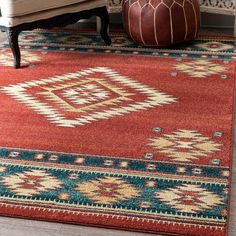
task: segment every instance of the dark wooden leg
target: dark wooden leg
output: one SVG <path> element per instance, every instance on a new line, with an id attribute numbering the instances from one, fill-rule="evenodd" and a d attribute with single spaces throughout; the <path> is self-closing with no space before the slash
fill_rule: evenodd
<path id="1" fill-rule="evenodd" d="M 110 38 L 108 34 L 109 19 L 109 15 L 106 7 L 101 7 L 96 13 L 97 16 L 100 17 L 101 21 L 101 26 L 100 33 L 102 38 L 106 44 L 107 45 L 111 45 L 111 43 L 112 43 Z"/>
<path id="2" fill-rule="evenodd" d="M 18 41 L 18 37 L 20 32 L 17 29 L 13 28 L 7 28 L 7 30 L 6 30 L 9 43 L 11 49 L 14 57 L 14 67 L 16 68 L 20 68 L 21 57 Z"/>
<path id="3" fill-rule="evenodd" d="M 0 30 L 6 31 L 8 38 L 9 44 L 13 54 L 14 58 L 14 67 L 16 68 L 20 68 L 21 59 L 21 55 L 19 46 L 18 41 L 19 33 L 24 30 L 32 30 L 38 28 L 42 28 L 49 29 L 53 27 L 60 27 L 75 23 L 79 20 L 82 19 L 86 19 L 94 15 L 99 17 L 101 20 L 101 28 L 100 33 L 102 38 L 107 45 L 111 45 L 111 40 L 108 34 L 109 16 L 108 12 L 106 7 L 102 7 L 89 10 L 88 10 L 75 13 L 70 13 L 57 16 L 48 19 L 40 20 L 34 22 L 21 24 L 17 26 L 13 27 L 10 27 L 0 26 Z"/>

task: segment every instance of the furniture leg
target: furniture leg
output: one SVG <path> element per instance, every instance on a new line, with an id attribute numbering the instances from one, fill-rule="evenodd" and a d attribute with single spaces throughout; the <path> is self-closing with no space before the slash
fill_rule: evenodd
<path id="1" fill-rule="evenodd" d="M 100 32 L 101 28 L 101 21 L 99 17 L 96 17 L 96 26 L 97 32 Z"/>
<path id="2" fill-rule="evenodd" d="M 6 31 L 10 47 L 12 51 L 14 58 L 14 68 L 20 68 L 21 60 L 21 55 L 19 46 L 18 41 L 19 33 L 25 30 L 32 30 L 38 28 L 49 29 L 55 27 L 61 27 L 78 22 L 81 19 L 87 19 L 93 16 L 98 16 L 101 20 L 101 26 L 100 33 L 102 38 L 107 45 L 111 45 L 111 40 L 108 35 L 109 15 L 106 6 L 100 7 L 88 10 L 81 11 L 73 13 L 67 13 L 49 18 L 35 21 L 26 23 L 23 23 L 13 27 L 1 26 L 0 24 L 0 30 Z"/>
<path id="3" fill-rule="evenodd" d="M 13 54 L 14 60 L 14 67 L 16 68 L 20 68 L 21 56 L 20 50 L 18 42 L 18 37 L 20 32 L 17 30 L 13 28 L 7 28 L 7 30 L 6 30 L 9 43 L 11 49 Z"/>
<path id="4" fill-rule="evenodd" d="M 112 43 L 110 37 L 108 35 L 109 18 L 109 15 L 106 7 L 102 7 L 96 12 L 96 16 L 98 16 L 101 20 L 101 25 L 100 32 L 101 36 L 104 41 L 106 45 L 110 45 Z"/>

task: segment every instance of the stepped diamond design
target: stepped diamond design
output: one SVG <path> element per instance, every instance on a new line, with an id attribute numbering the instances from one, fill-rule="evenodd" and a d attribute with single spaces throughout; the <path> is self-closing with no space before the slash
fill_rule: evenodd
<path id="1" fill-rule="evenodd" d="M 10 175 L 5 176 L 0 182 L 2 182 L 5 186 L 5 187 L 9 189 L 17 195 L 22 196 L 31 196 L 45 192 L 52 190 L 54 190 L 62 187 L 62 182 L 58 179 L 45 171 L 41 170 L 28 170 L 30 171 L 25 171 L 21 173 L 17 173 Z"/>
<path id="2" fill-rule="evenodd" d="M 120 178 L 115 177 L 111 177 L 107 177 L 101 178 L 78 184 L 76 188 L 79 191 L 84 195 L 95 202 L 95 203 L 102 204 L 111 204 L 119 202 L 124 201 L 140 196 L 140 192 L 136 187 Z"/>
<path id="3" fill-rule="evenodd" d="M 206 157 L 210 154 L 213 154 L 217 152 L 221 151 L 221 147 L 222 145 L 215 142 L 208 137 L 203 136 L 202 134 L 194 130 L 176 130 L 176 131 L 159 137 L 155 137 L 150 139 L 150 143 L 148 145 L 152 147 L 162 153 L 166 155 L 174 161 L 189 162 L 200 158 L 201 157 Z"/>
<path id="4" fill-rule="evenodd" d="M 219 51 L 225 51 L 231 49 L 235 48 L 233 47 L 235 46 L 225 43 L 223 43 L 215 41 L 211 41 L 209 42 L 199 43 L 195 44 L 195 46 L 208 51 L 218 52 Z"/>
<path id="5" fill-rule="evenodd" d="M 35 62 L 41 61 L 41 57 L 35 53 L 30 52 L 26 51 L 22 51 L 21 53 L 22 57 L 21 63 L 23 64 L 27 64 Z M 5 66 L 12 66 L 13 61 L 12 60 L 12 52 L 8 50 L 2 50 L 0 56 L 0 65 Z"/>
<path id="6" fill-rule="evenodd" d="M 56 38 L 58 39 L 55 39 L 63 43 L 64 44 L 70 44 L 74 45 L 72 44 L 85 43 L 91 43 L 92 41 L 92 39 L 88 37 L 82 35 L 74 34 L 71 34 L 67 35 L 63 35 Z"/>
<path id="7" fill-rule="evenodd" d="M 175 68 L 176 69 L 182 72 L 186 73 L 191 77 L 200 78 L 204 78 L 208 76 L 213 75 L 219 74 L 226 71 L 227 70 L 226 67 L 220 65 L 206 60 L 198 59 L 200 60 L 196 60 L 188 62 L 183 62 L 179 63 L 174 66 Z"/>
<path id="8" fill-rule="evenodd" d="M 41 32 L 41 34 L 34 32 L 29 32 L 21 34 L 20 33 L 19 39 L 21 43 L 30 43 L 40 41 L 44 41 L 48 38 L 43 34 Z"/>
<path id="9" fill-rule="evenodd" d="M 173 188 L 166 189 L 156 193 L 156 198 L 160 200 L 180 212 L 193 213 L 199 213 L 200 211 L 207 210 L 211 210 L 214 206 L 218 206 L 219 205 L 224 204 L 224 199 L 220 196 L 206 189 L 196 185 L 186 184 L 172 189 Z"/>
<path id="10" fill-rule="evenodd" d="M 106 120 L 118 116 L 123 116 L 132 112 L 136 112 L 146 110 L 159 106 L 168 105 L 178 100 L 172 96 L 143 84 L 130 78 L 121 75 L 112 69 L 105 67 L 95 67 L 73 73 L 58 75 L 48 78 L 25 82 L 2 87 L 1 90 L 17 101 L 24 104 L 38 114 L 43 115 L 49 122 L 58 126 L 67 127 L 75 127 L 79 125 L 85 125 L 100 120 Z"/>

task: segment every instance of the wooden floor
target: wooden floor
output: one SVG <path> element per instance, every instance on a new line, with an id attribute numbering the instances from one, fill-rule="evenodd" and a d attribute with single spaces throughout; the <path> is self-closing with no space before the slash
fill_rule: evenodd
<path id="1" fill-rule="evenodd" d="M 0 236 L 147 236 L 151 234 L 131 232 L 98 228 L 63 224 L 36 221 L 26 220 L 17 219 L 4 217 L 0 217 Z M 235 136 L 234 149 L 234 161 L 232 182 L 231 201 L 231 211 L 229 231 L 229 236 L 236 236 L 236 138 Z M 4 35 L 0 33 L 0 42 L 4 39 Z M 236 127 L 234 130 L 236 135 Z M 155 236 L 160 236 L 159 234 Z"/>

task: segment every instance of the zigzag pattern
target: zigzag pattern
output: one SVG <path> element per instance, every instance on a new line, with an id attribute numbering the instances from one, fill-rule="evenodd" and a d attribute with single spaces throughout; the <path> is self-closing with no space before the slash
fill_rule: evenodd
<path id="1" fill-rule="evenodd" d="M 37 113 L 43 115 L 52 123 L 58 126 L 67 127 L 75 127 L 78 125 L 85 125 L 101 119 L 108 119 L 115 116 L 121 116 L 133 112 L 145 110 L 159 106 L 166 105 L 177 101 L 177 99 L 172 96 L 126 77 L 107 67 L 95 67 L 73 73 L 59 75 L 49 78 L 11 85 L 1 88 L 1 90 L 16 100 L 24 104 L 32 109 Z M 80 112 L 87 111 L 85 115 L 80 115 L 73 119 L 66 118 L 66 110 L 68 110 L 68 105 L 65 101 L 54 94 L 53 91 L 68 86 L 79 85 L 79 84 L 93 81 L 94 80 L 89 78 L 96 73 L 101 73 L 104 75 L 100 82 L 119 95 L 118 98 L 105 101 L 86 107 L 86 106 L 78 110 L 76 109 L 72 109 L 73 112 Z M 47 92 L 37 93 L 42 95 L 46 95 L 47 100 L 43 102 L 39 99 L 28 93 L 28 88 L 37 87 L 42 88 Z M 146 98 L 142 101 L 134 101 L 129 98 L 133 93 L 126 92 L 124 88 L 131 89 L 136 92 L 135 93 L 144 95 Z M 115 86 L 110 86 L 104 78 L 107 78 L 118 85 Z M 57 103 L 57 104 L 62 106 L 62 109 L 53 106 L 51 102 Z M 92 111 L 96 108 L 100 107 L 100 111 Z M 123 104 L 121 103 L 125 101 L 131 102 Z M 108 105 L 116 105 L 112 107 Z"/>

